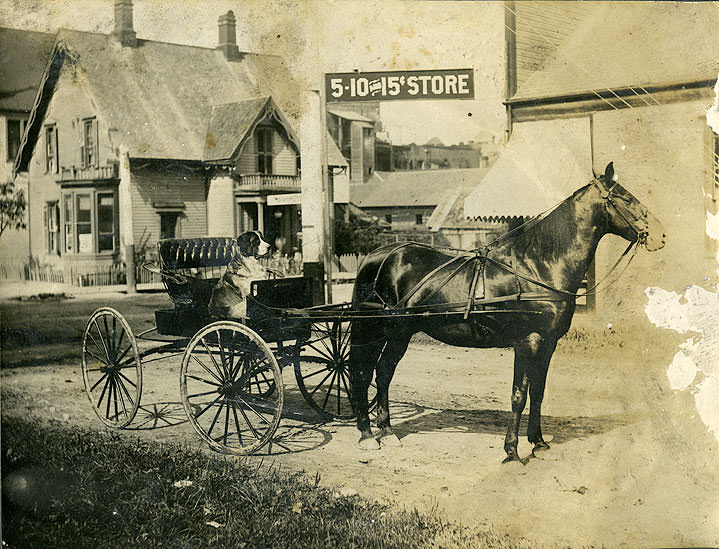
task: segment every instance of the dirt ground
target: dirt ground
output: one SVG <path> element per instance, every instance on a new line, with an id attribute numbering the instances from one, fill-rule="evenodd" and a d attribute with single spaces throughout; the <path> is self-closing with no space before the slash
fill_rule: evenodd
<path id="1" fill-rule="evenodd" d="M 719 543 L 719 446 L 697 417 L 691 395 L 670 391 L 665 372 L 671 357 L 617 348 L 598 353 L 556 353 L 550 369 L 543 411 L 543 430 L 552 450 L 522 466 L 517 463 L 502 466 L 504 437 L 508 416 L 513 353 L 508 350 L 468 350 L 440 345 L 413 344 L 399 366 L 391 388 L 391 411 L 402 446 L 364 452 L 357 446 L 358 432 L 352 423 L 323 423 L 301 398 L 291 369 L 285 369 L 286 410 L 274 444 L 247 462 L 320 475 L 324 485 L 342 486 L 346 492 L 393 503 L 398 507 L 433 510 L 470 526 L 489 527 L 513 540 L 525 539 L 533 546 L 717 547 Z M 49 303 L 0 302 L 3 320 L 2 414 L 54 418 L 80 426 L 100 428 L 82 388 L 78 342 L 84 322 L 98 303 L 88 299 Z M 127 432 L 132 436 L 203 446 L 186 420 L 179 396 L 179 357 L 146 364 L 142 408 Z M 158 293 L 134 298 L 119 298 L 111 305 L 126 313 L 136 333 L 152 323 L 152 311 L 166 299 Z M 531 448 L 524 437 L 520 444 L 520 456 L 530 455 Z"/>

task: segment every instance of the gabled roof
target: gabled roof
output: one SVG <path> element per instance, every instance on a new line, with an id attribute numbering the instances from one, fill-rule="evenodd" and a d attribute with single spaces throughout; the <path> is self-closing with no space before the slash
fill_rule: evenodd
<path id="1" fill-rule="evenodd" d="M 205 147 L 202 159 L 206 161 L 227 161 L 235 157 L 255 128 L 260 122 L 267 118 L 272 120 L 280 126 L 289 140 L 299 152 L 299 142 L 291 127 L 271 97 L 266 97 L 219 105 L 212 107 L 208 129 L 205 138 Z"/>
<path id="2" fill-rule="evenodd" d="M 649 87 L 716 80 L 719 69 L 719 40 L 716 33 L 719 28 L 719 10 L 714 2 L 598 2 L 589 4 L 590 13 L 558 49 L 553 60 L 547 62 L 546 68 L 531 75 L 512 98 L 510 102 L 627 88 Z M 547 32 L 536 28 L 538 33 Z"/>
<path id="3" fill-rule="evenodd" d="M 395 207 L 435 207 L 450 193 L 462 189 L 471 189 L 477 186 L 489 170 L 486 168 L 466 169 L 417 170 L 388 172 L 375 172 L 368 183 L 350 185 L 350 196 L 352 202 L 362 208 Z"/>
<path id="4" fill-rule="evenodd" d="M 213 106 L 244 101 L 270 95 L 273 82 L 286 81 L 288 76 L 281 59 L 273 56 L 241 54 L 237 60 L 228 61 L 220 50 L 144 40 L 138 40 L 137 47 L 123 47 L 110 35 L 62 29 L 58 34 L 52 56 L 52 62 L 47 65 L 42 86 L 36 101 L 33 127 L 28 127 L 27 138 L 30 148 L 23 147 L 18 168 L 26 169 L 38 131 L 56 84 L 59 73 L 64 65 L 77 71 L 79 81 L 96 105 L 97 113 L 111 129 L 118 132 L 117 141 L 126 146 L 131 157 L 148 158 L 202 160 L 205 150 L 206 134 Z M 282 86 L 274 86 L 281 92 Z"/>
<path id="5" fill-rule="evenodd" d="M 14 29 L 0 28 L 0 110 L 30 112 L 36 93 L 42 79 L 43 73 L 55 39 L 55 34 Z"/>

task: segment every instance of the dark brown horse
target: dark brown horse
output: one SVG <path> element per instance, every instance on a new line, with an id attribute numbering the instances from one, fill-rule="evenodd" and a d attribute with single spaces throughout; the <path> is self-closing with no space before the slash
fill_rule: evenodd
<path id="1" fill-rule="evenodd" d="M 517 452 L 520 417 L 530 394 L 528 439 L 534 446 L 533 452 L 550 448 L 542 436 L 540 415 L 548 367 L 557 342 L 568 330 L 575 310 L 575 297 L 601 238 L 610 232 L 653 251 L 663 247 L 665 238 L 663 226 L 637 199 L 613 180 L 613 166 L 609 163 L 604 174 L 594 179 L 545 215 L 527 222 L 484 249 L 473 252 L 451 252 L 413 243 L 380 247 L 369 255 L 359 269 L 353 296 L 353 309 L 373 308 L 383 312 L 408 311 L 417 313 L 411 316 L 356 320 L 352 323 L 350 365 L 353 407 L 357 412 L 361 446 L 378 449 L 379 444 L 372 434 L 368 412 L 368 388 L 375 370 L 377 389 L 377 423 L 382 441 L 396 441 L 390 422 L 388 390 L 397 364 L 404 354 L 412 335 L 421 331 L 444 343 L 466 347 L 513 347 L 515 352 L 513 385 L 511 398 L 512 414 L 505 440 L 506 461 L 522 461 Z"/>

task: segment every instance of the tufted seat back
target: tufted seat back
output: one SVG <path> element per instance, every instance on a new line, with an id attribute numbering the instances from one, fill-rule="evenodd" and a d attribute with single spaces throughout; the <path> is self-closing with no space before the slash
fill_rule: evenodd
<path id="1" fill-rule="evenodd" d="M 161 265 L 164 269 L 172 271 L 197 268 L 225 266 L 230 262 L 233 244 L 236 239 L 225 237 L 206 237 L 202 238 L 182 239 L 166 239 L 158 242 L 158 249 Z"/>

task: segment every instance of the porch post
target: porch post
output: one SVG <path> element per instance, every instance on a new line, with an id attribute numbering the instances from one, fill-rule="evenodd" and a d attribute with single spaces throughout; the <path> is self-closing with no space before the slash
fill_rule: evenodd
<path id="1" fill-rule="evenodd" d="M 265 227 L 264 220 L 264 204 L 261 198 L 256 199 L 257 206 L 257 210 L 258 214 L 257 220 L 258 226 L 258 230 L 264 234 L 265 234 L 264 225 Z"/>
<path id="2" fill-rule="evenodd" d="M 128 294 L 135 294 L 137 290 L 135 270 L 135 259 L 134 228 L 132 212 L 130 159 L 127 150 L 123 147 L 121 150 L 119 166 L 119 177 L 120 181 L 118 190 L 119 196 L 120 222 L 120 234 L 121 256 L 124 251 L 124 259 L 126 267 L 126 282 Z"/>

